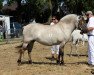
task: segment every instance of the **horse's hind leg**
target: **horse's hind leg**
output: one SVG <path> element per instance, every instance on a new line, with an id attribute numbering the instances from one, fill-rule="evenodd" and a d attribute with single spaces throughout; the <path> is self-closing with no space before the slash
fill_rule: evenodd
<path id="1" fill-rule="evenodd" d="M 18 65 L 22 63 L 21 62 L 22 55 L 27 48 L 28 43 L 25 43 L 25 41 L 19 51 L 19 57 L 17 63 L 18 61 Z"/>
<path id="2" fill-rule="evenodd" d="M 69 56 L 72 56 L 73 48 L 73 42 L 71 45 L 71 50 Z"/>
<path id="3" fill-rule="evenodd" d="M 20 53 L 17 63 L 18 61 L 18 65 L 22 64 L 21 63 L 22 54 L 23 54 L 25 50 L 22 48 L 19 50 L 19 54 Z"/>
<path id="4" fill-rule="evenodd" d="M 29 59 L 28 58 L 29 64 L 32 63 L 31 56 L 31 52 L 35 41 L 31 41 L 28 45 L 27 47 L 28 51 L 28 55 Z"/>

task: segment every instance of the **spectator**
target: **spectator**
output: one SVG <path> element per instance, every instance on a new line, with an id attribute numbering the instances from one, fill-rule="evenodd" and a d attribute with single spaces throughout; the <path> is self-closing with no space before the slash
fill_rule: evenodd
<path id="1" fill-rule="evenodd" d="M 58 56 L 59 52 L 59 46 L 61 45 L 53 45 L 51 49 L 52 59 L 52 60 L 55 58 L 54 55 L 56 51 L 56 56 Z M 58 20 L 57 16 L 53 16 L 52 19 L 52 21 L 50 25 L 54 25 L 58 23 L 59 19 Z"/>
<path id="2" fill-rule="evenodd" d="M 93 65 L 94 65 L 94 16 L 92 12 L 93 11 L 87 11 L 86 14 L 87 18 L 89 19 L 87 25 L 88 39 L 88 64 Z"/>

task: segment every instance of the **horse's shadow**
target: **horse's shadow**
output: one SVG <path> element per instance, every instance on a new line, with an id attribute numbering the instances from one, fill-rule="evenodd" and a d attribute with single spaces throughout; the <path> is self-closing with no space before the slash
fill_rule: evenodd
<path id="1" fill-rule="evenodd" d="M 53 65 L 57 65 L 57 63 L 52 61 L 54 61 L 56 61 L 56 58 L 55 58 L 52 60 L 52 58 L 50 57 L 44 57 L 47 59 L 51 61 L 51 62 L 41 62 L 43 61 L 39 62 L 40 61 L 36 62 L 32 61 L 31 65 L 32 64 L 37 64 L 41 65 L 44 64 Z M 21 63 L 22 65 L 27 64 L 31 64 L 27 61 L 22 61 Z"/>
<path id="2" fill-rule="evenodd" d="M 77 65 L 81 64 L 85 64 L 88 65 L 88 63 L 83 61 L 84 62 L 78 62 L 70 63 L 72 62 L 68 63 L 65 63 L 65 65 L 70 64 L 79 64 Z M 52 58 L 50 57 L 46 57 L 46 59 L 48 59 L 52 61 Z M 72 54 L 72 56 L 77 56 L 78 58 L 78 56 L 77 54 Z M 83 55 L 85 54 L 82 55 L 82 54 L 80 55 L 79 56 L 86 56 L 88 55 Z M 67 55 L 69 55 L 68 53 Z M 56 60 L 55 58 L 54 60 Z"/>
<path id="3" fill-rule="evenodd" d="M 52 58 L 50 57 L 44 57 L 47 59 L 51 61 L 51 62 L 44 62 L 40 61 L 42 62 L 36 61 L 38 62 L 33 61 L 31 64 L 44 65 L 42 64 L 47 65 L 59 65 L 55 62 L 53 62 L 52 63 Z M 68 63 L 65 63 L 64 66 L 68 65 L 69 64 L 74 65 L 78 65 L 83 64 L 88 65 L 88 63 L 84 61 L 80 62 L 82 61 L 77 61 L 79 62 L 74 62 L 70 63 L 72 62 Z M 28 61 L 22 61 L 21 64 L 22 65 L 26 64 L 30 64 Z M 56 61 L 56 59 L 53 60 L 54 61 Z M 84 56 L 83 54 L 82 56 Z"/>
<path id="4" fill-rule="evenodd" d="M 44 64 L 48 65 L 46 64 L 51 65 L 57 65 L 57 63 L 47 62 L 34 62 L 34 61 L 31 63 L 30 63 L 27 61 L 23 61 L 22 60 L 21 65 L 28 64 L 36 64 L 40 65 Z"/>
<path id="5" fill-rule="evenodd" d="M 24 64 L 33 65 L 57 65 L 61 66 L 60 64 L 49 62 L 32 62 L 31 64 L 27 62 L 29 61 L 24 61 L 20 63 L 22 64 L 20 65 L 26 65 Z M 87 62 L 76 62 L 70 63 L 72 62 L 68 63 L 64 63 L 62 66 L 73 65 L 78 65 L 82 64 L 90 66 L 89 65 Z"/>
<path id="6" fill-rule="evenodd" d="M 81 56 L 79 57 L 84 56 L 88 57 L 88 55 L 86 54 L 66 54 L 69 56 L 77 56 L 75 57 Z"/>
<path id="7" fill-rule="evenodd" d="M 76 62 L 72 63 L 66 63 L 66 65 L 69 64 L 74 64 L 78 65 L 83 64 L 88 65 L 88 63 L 86 62 Z"/>
<path id="8" fill-rule="evenodd" d="M 47 59 L 51 61 L 54 60 L 56 60 L 56 58 L 48 57 L 44 57 Z"/>
<path id="9" fill-rule="evenodd" d="M 23 61 L 22 60 L 21 65 L 28 64 L 40 64 L 38 65 L 44 64 L 53 65 L 57 65 L 57 63 L 53 62 L 52 62 L 52 58 L 50 57 L 44 57 L 47 59 L 51 61 L 51 62 L 41 62 L 43 61 L 39 62 L 40 61 L 36 62 L 32 61 L 32 63 L 29 63 L 29 61 Z M 56 60 L 55 58 L 54 60 Z"/>

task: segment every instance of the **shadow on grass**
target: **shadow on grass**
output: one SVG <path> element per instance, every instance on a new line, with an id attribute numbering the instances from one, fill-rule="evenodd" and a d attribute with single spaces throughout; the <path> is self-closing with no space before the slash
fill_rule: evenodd
<path id="1" fill-rule="evenodd" d="M 48 65 L 46 64 L 51 65 L 57 65 L 57 63 L 47 62 L 34 62 L 30 63 L 27 61 L 23 61 L 22 60 L 21 65 L 28 64 L 33 64 L 44 65 L 42 64 Z"/>
<path id="2" fill-rule="evenodd" d="M 56 58 L 48 57 L 44 57 L 47 59 L 51 61 L 54 60 L 52 61 L 56 60 Z"/>
<path id="3" fill-rule="evenodd" d="M 88 65 L 88 63 L 83 61 L 84 62 L 78 62 L 70 63 L 72 62 L 68 63 L 64 63 L 67 64 L 79 64 L 77 65 L 83 64 Z"/>
<path id="4" fill-rule="evenodd" d="M 66 55 L 71 56 L 78 56 L 76 57 L 81 56 L 79 57 L 84 56 L 88 57 L 88 55 L 86 54 L 70 54 L 72 55 L 68 54 Z"/>
<path id="5" fill-rule="evenodd" d="M 70 63 L 72 62 L 68 63 L 64 63 L 63 65 L 58 64 L 54 62 L 55 63 L 49 62 L 32 62 L 31 64 L 29 63 L 27 62 L 29 61 L 25 61 L 21 62 L 22 63 L 18 66 L 29 64 L 27 65 L 34 65 L 32 64 L 38 65 L 55 65 L 62 66 L 75 65 L 80 65 L 81 64 L 89 66 L 87 62 L 78 62 Z"/>

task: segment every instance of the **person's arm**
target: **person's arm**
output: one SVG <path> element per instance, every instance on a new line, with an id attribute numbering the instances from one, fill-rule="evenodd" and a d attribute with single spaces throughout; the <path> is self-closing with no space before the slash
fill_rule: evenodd
<path id="1" fill-rule="evenodd" d="M 84 30 L 81 30 L 80 34 L 86 33 L 90 31 L 94 30 L 94 27 L 89 27 Z"/>
<path id="2" fill-rule="evenodd" d="M 88 32 L 94 30 L 94 27 L 88 27 L 87 30 Z"/>
<path id="3" fill-rule="evenodd" d="M 87 30 L 88 32 L 93 30 L 94 28 L 94 19 L 90 18 L 89 21 L 89 27 L 88 25 Z"/>

